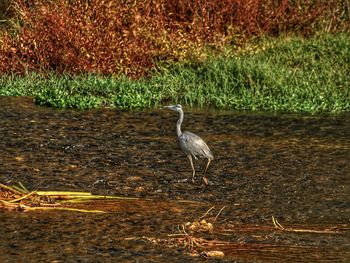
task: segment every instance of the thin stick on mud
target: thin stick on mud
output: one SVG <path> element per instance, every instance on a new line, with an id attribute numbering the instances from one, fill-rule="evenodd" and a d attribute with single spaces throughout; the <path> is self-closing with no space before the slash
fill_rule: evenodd
<path id="1" fill-rule="evenodd" d="M 214 219 L 213 223 L 217 220 L 218 216 L 219 216 L 226 206 L 223 206 L 218 213 Z"/>
<path id="2" fill-rule="evenodd" d="M 80 209 L 76 208 L 60 207 L 26 207 L 24 211 L 42 210 L 47 211 L 51 210 L 56 211 L 56 210 L 67 211 L 79 212 L 86 213 L 106 213 L 105 211 L 99 210 L 94 210 Z"/>
<path id="3" fill-rule="evenodd" d="M 308 229 L 303 229 L 287 228 L 283 227 L 272 215 L 272 221 L 275 227 L 276 228 L 283 231 L 292 232 L 309 233 L 327 234 L 338 234 L 342 232 L 338 230 L 340 229 L 326 229 L 322 230 Z"/>
<path id="4" fill-rule="evenodd" d="M 23 192 L 18 190 L 13 187 L 10 187 L 0 183 L 0 189 L 4 189 L 11 192 L 15 194 L 22 195 L 23 193 Z"/>
<path id="5" fill-rule="evenodd" d="M 23 196 L 16 199 L 14 199 L 7 202 L 12 203 L 13 203 L 26 199 L 31 196 L 37 193 L 35 192 L 37 191 L 32 191 L 34 192 L 31 192 Z"/>
<path id="6" fill-rule="evenodd" d="M 21 188 L 23 191 L 24 192 L 29 193 L 30 191 L 20 182 L 18 183 Z"/>
<path id="7" fill-rule="evenodd" d="M 208 215 L 209 212 L 215 208 L 215 206 L 213 206 L 203 214 L 199 219 L 201 219 Z"/>

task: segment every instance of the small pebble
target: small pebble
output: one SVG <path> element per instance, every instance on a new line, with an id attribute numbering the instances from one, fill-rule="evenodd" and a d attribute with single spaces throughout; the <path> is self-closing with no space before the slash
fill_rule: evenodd
<path id="1" fill-rule="evenodd" d="M 208 252 L 204 252 L 207 257 L 223 257 L 226 255 L 221 251 L 206 251 Z"/>

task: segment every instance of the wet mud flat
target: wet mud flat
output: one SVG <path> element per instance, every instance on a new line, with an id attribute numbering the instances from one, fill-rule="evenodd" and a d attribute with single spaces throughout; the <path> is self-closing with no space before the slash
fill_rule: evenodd
<path id="1" fill-rule="evenodd" d="M 350 236 L 349 230 L 350 204 L 349 158 L 350 154 L 350 114 L 334 116 L 328 115 L 319 116 L 284 114 L 260 114 L 186 110 L 183 128 L 201 136 L 213 151 L 215 158 L 208 172 L 209 186 L 204 186 L 200 178 L 194 184 L 177 180 L 192 177 L 190 164 L 178 147 L 175 135 L 176 113 L 160 110 L 124 112 L 112 110 L 70 111 L 56 110 L 35 106 L 30 98 L 0 98 L 0 175 L 1 183 L 9 185 L 21 182 L 28 188 L 43 190 L 86 191 L 101 195 L 113 195 L 138 198 L 134 200 L 102 200 L 76 205 L 80 207 L 105 210 L 104 214 L 90 214 L 60 211 L 19 213 L 0 211 L 1 232 L 0 261 L 5 262 L 27 261 L 88 262 L 122 261 L 129 262 L 192 262 L 208 261 L 237 262 L 349 262 Z M 214 225 L 211 231 L 190 231 L 181 227 L 204 219 Z M 207 257 L 205 251 L 221 251 L 226 255 L 218 258 Z M 204 161 L 195 163 L 199 177 L 205 166 Z M 272 216 L 277 219 L 286 230 L 277 229 L 272 222 Z"/>

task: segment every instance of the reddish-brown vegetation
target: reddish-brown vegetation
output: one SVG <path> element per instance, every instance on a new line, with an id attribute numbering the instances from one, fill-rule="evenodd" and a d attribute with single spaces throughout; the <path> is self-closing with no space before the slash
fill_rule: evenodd
<path id="1" fill-rule="evenodd" d="M 253 35 L 266 34 L 278 35 L 282 32 L 296 32 L 308 35 L 318 29 L 336 30 L 350 22 L 348 1 L 282 0 L 159 0 L 122 1 L 108 0 L 57 0 L 53 1 L 41 0 L 13 0 L 12 5 L 17 27 L 8 32 L 4 32 L 0 40 L 0 73 L 36 71 L 44 72 L 53 71 L 58 73 L 67 72 L 71 73 L 92 72 L 103 74 L 125 74 L 132 77 L 142 76 L 159 61 L 199 57 L 207 43 L 216 48 L 228 44 L 237 44 Z"/>

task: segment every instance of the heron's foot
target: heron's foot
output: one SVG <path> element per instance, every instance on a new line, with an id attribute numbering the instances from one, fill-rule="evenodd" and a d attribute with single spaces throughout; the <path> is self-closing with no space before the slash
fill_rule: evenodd
<path id="1" fill-rule="evenodd" d="M 209 185 L 209 181 L 205 176 L 203 177 L 202 178 L 203 181 L 206 186 Z M 196 184 L 196 180 L 197 182 L 197 183 L 199 182 L 195 179 L 198 179 L 196 177 L 192 177 L 192 183 L 195 184 Z"/>
<path id="2" fill-rule="evenodd" d="M 209 185 L 209 181 L 205 176 L 202 178 L 206 186 Z"/>

